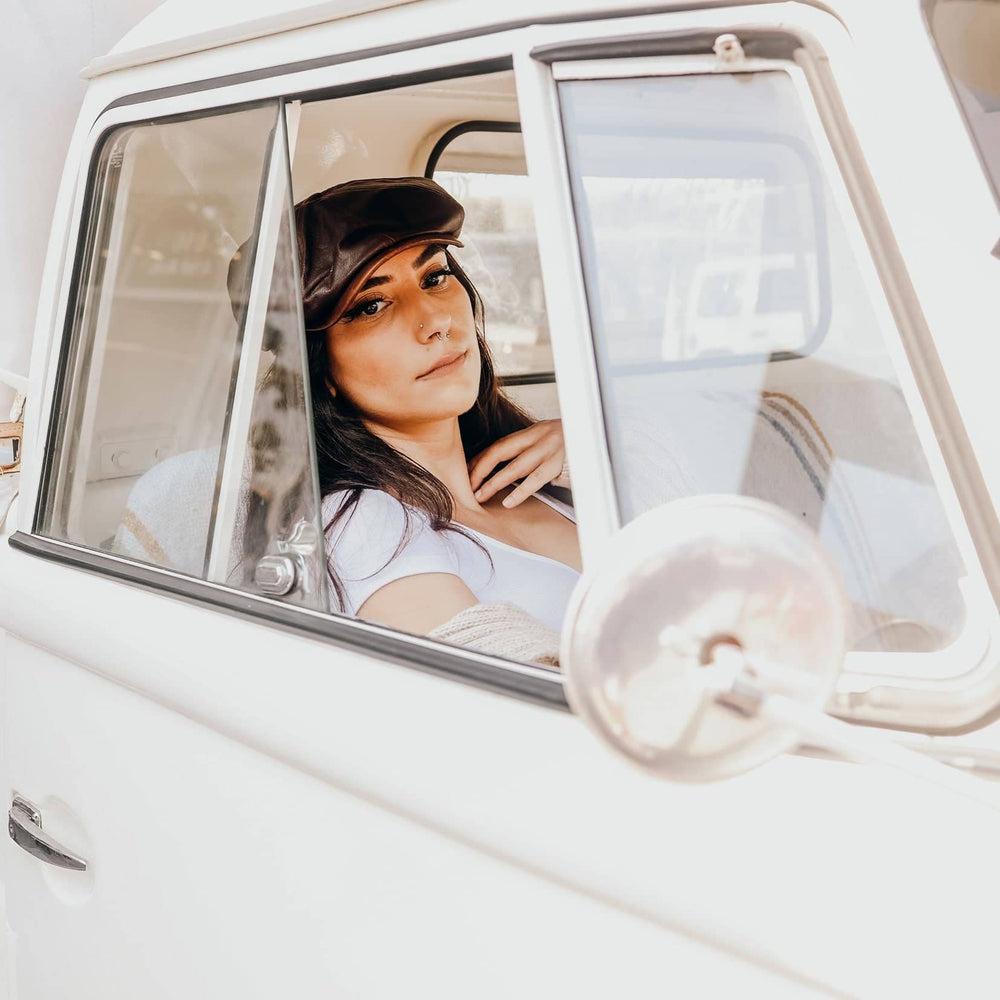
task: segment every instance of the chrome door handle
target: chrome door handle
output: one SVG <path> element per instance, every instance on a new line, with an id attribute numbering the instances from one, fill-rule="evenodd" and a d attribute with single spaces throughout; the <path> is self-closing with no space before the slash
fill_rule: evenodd
<path id="1" fill-rule="evenodd" d="M 80 871 L 87 870 L 87 862 L 71 853 L 42 831 L 41 815 L 35 806 L 15 793 L 9 812 L 8 827 L 9 835 L 16 844 L 33 856 L 47 863 L 63 868 Z"/>

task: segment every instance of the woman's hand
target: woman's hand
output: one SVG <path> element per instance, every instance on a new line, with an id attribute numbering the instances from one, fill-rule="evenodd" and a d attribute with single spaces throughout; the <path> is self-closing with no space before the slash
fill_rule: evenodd
<path id="1" fill-rule="evenodd" d="M 561 419 L 538 421 L 528 427 L 500 438 L 477 455 L 469 464 L 470 483 L 479 502 L 484 503 L 500 490 L 519 479 L 524 480 L 502 502 L 505 507 L 515 507 L 547 484 L 561 479 L 565 464 L 565 452 Z M 496 466 L 505 460 L 509 464 L 491 476 Z"/>

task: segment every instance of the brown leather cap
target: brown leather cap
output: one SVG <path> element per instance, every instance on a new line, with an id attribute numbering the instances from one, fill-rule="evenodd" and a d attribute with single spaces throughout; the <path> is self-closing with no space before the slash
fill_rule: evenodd
<path id="1" fill-rule="evenodd" d="M 433 180 L 422 177 L 363 178 L 338 184 L 310 196 L 294 206 L 305 325 L 307 331 L 322 330 L 338 319 L 353 295 L 386 256 L 415 245 L 432 242 L 463 246 L 458 238 L 464 219 L 464 207 Z M 245 269 L 249 266 L 248 241 L 239 248 L 230 265 L 228 279 L 230 293 L 237 316 Z"/>
<path id="2" fill-rule="evenodd" d="M 464 219 L 464 208 L 435 181 L 422 177 L 358 179 L 339 184 L 308 197 L 294 206 L 306 331 L 321 330 L 334 322 L 357 290 L 386 255 L 420 243 L 437 242 L 462 246 L 458 238 Z"/>

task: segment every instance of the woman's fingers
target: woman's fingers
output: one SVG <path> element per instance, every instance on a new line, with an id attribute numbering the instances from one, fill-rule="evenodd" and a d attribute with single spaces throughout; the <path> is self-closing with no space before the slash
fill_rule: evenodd
<path id="1" fill-rule="evenodd" d="M 499 463 L 512 459 L 534 447 L 542 447 L 546 454 L 553 454 L 562 447 L 561 421 L 543 421 L 506 436 L 493 443 L 476 457 L 470 466 L 470 483 L 474 491 L 479 488 Z"/>
<path id="2" fill-rule="evenodd" d="M 469 468 L 470 484 L 475 491 L 499 463 L 515 457 L 533 444 L 542 434 L 537 423 L 499 439 L 481 452 L 474 458 Z"/>
<path id="3" fill-rule="evenodd" d="M 474 458 L 469 467 L 470 483 L 479 502 L 486 502 L 499 491 L 519 479 L 526 480 L 504 502 L 506 506 L 516 506 L 561 473 L 565 456 L 561 420 L 553 419 L 539 422 L 499 439 Z M 500 472 L 492 472 L 501 462 L 508 462 Z"/>
<path id="4" fill-rule="evenodd" d="M 502 502 L 505 507 L 512 508 L 517 506 L 540 489 L 557 476 L 561 468 L 561 462 L 555 463 L 550 461 L 537 468 L 522 481 Z"/>
<path id="5" fill-rule="evenodd" d="M 476 499 L 481 503 L 486 502 L 500 490 L 511 484 L 516 480 L 524 478 L 540 467 L 550 457 L 545 449 L 540 446 L 536 446 L 523 452 L 484 482 L 475 492 Z"/>

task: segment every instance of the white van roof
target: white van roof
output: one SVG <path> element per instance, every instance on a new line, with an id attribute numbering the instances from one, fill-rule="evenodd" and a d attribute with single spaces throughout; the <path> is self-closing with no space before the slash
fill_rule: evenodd
<path id="1" fill-rule="evenodd" d="M 79 73 L 87 79 L 130 67 L 321 23 L 411 3 L 415 0 L 255 0 L 214 0 L 210 4 L 200 0 L 166 0 L 136 25 L 105 55 L 92 59 Z"/>
<path id="2" fill-rule="evenodd" d="M 421 5 L 422 0 L 210 0 L 165 0 L 122 38 L 107 54 L 93 59 L 79 73 L 87 80 L 118 70 L 315 25 L 394 8 Z M 612 16 L 715 7 L 722 1 L 733 8 L 760 3 L 794 4 L 794 0 L 662 0 L 654 5 L 645 0 L 505 0 L 501 5 L 483 0 L 454 0 L 447 6 L 431 1 L 437 23 L 447 24 L 449 17 L 441 17 L 442 10 L 455 11 L 453 20 L 467 30 L 503 23 L 540 21 L 577 15 Z M 866 23 L 875 19 L 881 29 L 890 30 L 895 19 L 907 20 L 913 16 L 914 0 L 823 0 L 802 0 L 805 4 L 823 8 L 840 18 L 849 13 L 863 14 Z M 421 24 L 418 13 L 414 11 L 414 25 Z"/>
<path id="3" fill-rule="evenodd" d="M 118 70 L 319 24 L 398 7 L 420 6 L 420 0 L 247 0 L 166 0 L 131 30 L 105 55 L 94 59 L 81 70 L 81 76 L 88 80 Z M 609 15 L 648 12 L 646 0 L 507 0 L 500 5 L 479 0 L 454 0 L 452 24 L 466 31 L 491 25 L 585 15 Z M 662 12 L 691 6 L 691 0 L 663 0 L 655 7 Z M 418 35 L 427 27 L 415 10 L 412 23 Z M 734 6 L 757 2 L 781 2 L 777 0 L 731 0 Z M 870 0 L 835 0 L 840 5 Z M 438 17 L 435 23 L 446 26 L 450 19 Z M 443 6 L 434 2 L 433 8 L 439 15 Z M 894 7 L 912 0 L 893 0 Z"/>

